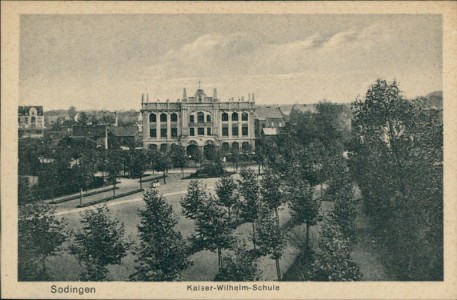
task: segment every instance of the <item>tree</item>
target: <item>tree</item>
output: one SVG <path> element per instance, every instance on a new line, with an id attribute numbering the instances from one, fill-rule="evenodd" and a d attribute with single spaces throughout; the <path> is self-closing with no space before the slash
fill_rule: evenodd
<path id="1" fill-rule="evenodd" d="M 142 188 L 142 177 L 145 171 L 145 166 L 147 159 L 147 158 L 143 151 L 130 151 L 130 158 L 131 156 L 130 165 L 130 176 L 133 177 L 139 177 L 140 181 L 140 188 Z"/>
<path id="2" fill-rule="evenodd" d="M 238 169 L 240 158 L 240 151 L 238 147 L 232 147 L 230 153 L 230 159 L 233 163 L 235 167 L 235 171 L 238 171 Z"/>
<path id="3" fill-rule="evenodd" d="M 233 206 L 237 203 L 239 198 L 237 192 L 238 186 L 236 180 L 229 175 L 224 175 L 216 184 L 216 193 L 219 204 L 225 206 L 228 211 L 228 217 L 230 223 L 231 221 L 231 213 Z"/>
<path id="4" fill-rule="evenodd" d="M 68 114 L 73 121 L 74 119 L 74 118 L 77 112 L 76 108 L 74 106 L 70 106 L 70 108 L 68 110 Z"/>
<path id="5" fill-rule="evenodd" d="M 80 112 L 79 114 L 78 123 L 81 123 L 83 125 L 87 125 L 87 123 L 89 120 L 89 118 L 85 112 Z"/>
<path id="6" fill-rule="evenodd" d="M 187 163 L 186 150 L 183 146 L 179 145 L 180 146 L 172 145 L 171 150 L 170 156 L 172 163 L 173 167 L 177 167 L 181 169 L 181 174 L 183 177 L 183 168 L 187 166 Z"/>
<path id="7" fill-rule="evenodd" d="M 250 251 L 246 249 L 246 244 L 247 243 L 243 242 L 234 247 L 234 254 L 223 258 L 223 262 L 222 267 L 219 271 L 214 280 L 217 281 L 259 281 L 260 279 L 261 272 L 258 267 L 258 257 Z"/>
<path id="8" fill-rule="evenodd" d="M 355 237 L 354 228 L 354 224 L 357 214 L 358 205 L 360 201 L 354 197 L 355 191 L 353 184 L 353 180 L 348 170 L 346 162 L 343 157 L 339 155 L 330 160 L 333 167 L 328 182 L 328 188 L 326 192 L 326 198 L 334 203 L 332 214 L 334 220 L 339 226 L 343 234 L 352 241 Z"/>
<path id="9" fill-rule="evenodd" d="M 194 249 L 206 249 L 210 251 L 217 251 L 218 255 L 218 264 L 220 270 L 222 267 L 222 250 L 230 248 L 232 245 L 234 240 L 232 235 L 233 231 L 232 227 L 228 220 L 225 209 L 217 205 L 216 201 L 211 198 L 208 202 L 204 203 L 196 219 L 196 230 L 197 234 L 193 235 L 191 239 Z"/>
<path id="10" fill-rule="evenodd" d="M 139 213 L 141 220 L 138 226 L 141 241 L 137 250 L 138 254 L 137 261 L 136 272 L 129 277 L 136 281 L 172 281 L 180 279 L 182 271 L 189 267 L 192 263 L 189 259 L 189 251 L 180 233 L 174 230 L 174 227 L 178 222 L 176 217 L 174 217 L 171 205 L 167 204 L 162 195 L 155 189 L 147 189 L 143 196 L 146 206 L 145 210 L 141 210 Z"/>
<path id="11" fill-rule="evenodd" d="M 182 207 L 184 215 L 188 218 L 193 219 L 197 219 L 200 213 L 203 206 L 209 201 L 210 197 L 207 191 L 207 186 L 198 180 L 191 180 L 190 184 L 189 184 L 186 196 L 182 197 L 180 203 Z"/>
<path id="12" fill-rule="evenodd" d="M 404 280 L 443 280 L 443 221 L 442 217 L 443 207 L 443 139 L 442 112 L 425 106 L 425 101 L 421 98 L 410 100 L 404 98 L 397 83 L 379 79 L 368 90 L 364 99 L 357 99 L 352 103 L 353 115 L 352 125 L 355 137 L 351 150 L 350 163 L 351 171 L 362 192 L 365 207 L 372 220 L 376 233 L 384 247 L 389 249 L 389 260 L 398 277 Z"/>
<path id="13" fill-rule="evenodd" d="M 36 202 L 19 206 L 18 235 L 18 277 L 19 281 L 41 281 L 49 279 L 46 269 L 46 259 L 50 256 L 55 255 L 59 248 L 67 238 L 68 234 L 64 230 L 64 224 L 62 220 L 58 220 L 54 215 L 54 209 L 48 205 L 42 202 Z"/>
<path id="14" fill-rule="evenodd" d="M 96 170 L 96 159 L 95 154 L 82 154 L 80 158 L 78 160 L 77 172 L 80 185 L 81 189 L 83 186 L 87 195 L 87 190 L 89 185 L 93 182 L 94 176 L 94 174 Z"/>
<path id="15" fill-rule="evenodd" d="M 261 184 L 261 193 L 263 202 L 267 205 L 269 209 L 272 209 L 275 213 L 278 224 L 279 226 L 279 219 L 278 208 L 283 202 L 282 192 L 280 188 L 281 183 L 279 175 L 275 174 L 272 170 L 268 169 L 265 173 L 262 179 Z"/>
<path id="16" fill-rule="evenodd" d="M 291 209 L 291 213 L 292 219 L 295 224 L 299 224 L 304 223 L 306 226 L 306 247 L 310 246 L 309 245 L 309 227 L 316 224 L 318 216 L 321 203 L 319 199 L 314 199 L 313 194 L 313 190 L 307 181 L 305 181 L 298 179 L 300 180 L 292 180 L 291 185 L 288 192 L 289 196 L 289 205 Z"/>
<path id="17" fill-rule="evenodd" d="M 322 281 L 356 281 L 361 279 L 362 275 L 357 265 L 352 260 L 350 256 L 351 250 L 349 239 L 344 235 L 339 227 L 331 220 L 326 220 L 320 234 L 319 247 L 319 251 L 315 255 L 315 260 L 312 265 L 308 276 L 311 280 Z"/>
<path id="18" fill-rule="evenodd" d="M 256 248 L 255 227 L 255 223 L 258 216 L 259 202 L 259 186 L 257 181 L 257 177 L 254 171 L 246 168 L 242 168 L 240 172 L 241 179 L 239 181 L 239 191 L 243 198 L 239 203 L 239 210 L 241 218 L 246 222 L 252 222 L 253 236 L 253 244 L 255 250 Z"/>
<path id="19" fill-rule="evenodd" d="M 124 239 L 124 235 L 125 231 L 124 226 L 117 218 L 112 219 L 109 215 L 110 212 L 106 205 L 97 207 L 93 210 L 87 210 L 81 213 L 81 218 L 82 230 L 75 234 L 74 239 L 70 247 L 71 254 L 72 252 L 85 267 L 79 278 L 84 281 L 105 281 L 108 273 L 107 266 L 113 264 L 120 264 L 123 257 L 126 256 L 130 243 Z"/>
<path id="20" fill-rule="evenodd" d="M 282 280 L 279 261 L 283 254 L 286 244 L 285 239 L 276 218 L 272 214 L 272 210 L 266 205 L 262 205 L 259 211 L 256 230 L 256 240 L 259 247 L 260 252 L 264 255 L 270 255 L 271 259 L 275 260 L 278 281 Z"/>
<path id="21" fill-rule="evenodd" d="M 120 154 L 117 151 L 113 150 L 109 152 L 108 153 L 107 157 L 106 170 L 108 174 L 108 180 L 112 185 L 113 183 L 113 198 L 115 197 L 115 193 L 117 182 L 117 178 L 119 177 L 119 173 L 122 169 L 121 158 Z"/>

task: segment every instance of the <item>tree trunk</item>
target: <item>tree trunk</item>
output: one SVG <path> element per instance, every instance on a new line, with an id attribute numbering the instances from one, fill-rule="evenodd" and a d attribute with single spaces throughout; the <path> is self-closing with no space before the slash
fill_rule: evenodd
<path id="1" fill-rule="evenodd" d="M 218 248 L 218 263 L 219 271 L 222 267 L 222 257 L 221 248 Z"/>
<path id="2" fill-rule="evenodd" d="M 310 248 L 309 247 L 309 228 L 310 226 L 307 221 L 306 226 L 306 243 L 305 241 L 306 245 L 306 249 Z"/>
<path id="3" fill-rule="evenodd" d="M 54 204 L 54 198 L 53 187 L 51 184 L 51 203 Z"/>
<path id="4" fill-rule="evenodd" d="M 79 192 L 81 193 L 79 193 L 80 197 L 80 206 L 82 206 L 82 189 L 81 187 Z"/>
<path id="5" fill-rule="evenodd" d="M 142 189 L 142 174 L 140 174 L 140 189 Z"/>
<path id="6" fill-rule="evenodd" d="M 274 209 L 277 221 L 277 225 L 280 230 L 280 223 L 279 219 L 278 208 L 277 207 Z"/>
<path id="7" fill-rule="evenodd" d="M 320 187 L 320 191 L 321 201 L 323 200 L 323 184 L 321 181 Z"/>
<path id="8" fill-rule="evenodd" d="M 258 175 L 260 175 L 260 171 L 262 171 L 260 169 L 261 165 L 259 161 L 258 168 Z"/>
<path id="9" fill-rule="evenodd" d="M 252 222 L 253 234 L 253 245 L 255 251 L 256 249 L 256 242 L 255 227 L 255 221 Z"/>
<path id="10" fill-rule="evenodd" d="M 113 199 L 115 197 L 116 183 L 116 178 L 113 185 Z"/>
<path id="11" fill-rule="evenodd" d="M 276 264 L 276 268 L 278 281 L 281 281 L 281 273 L 280 269 L 279 258 L 276 258 L 275 260 Z"/>
<path id="12" fill-rule="evenodd" d="M 181 165 L 181 176 L 183 179 L 184 175 L 183 168 Z"/>
<path id="13" fill-rule="evenodd" d="M 230 224 L 231 222 L 231 208 L 232 207 L 228 206 L 228 220 Z"/>
<path id="14" fill-rule="evenodd" d="M 166 184 L 166 180 L 165 169 L 163 172 L 163 180 L 164 184 Z"/>

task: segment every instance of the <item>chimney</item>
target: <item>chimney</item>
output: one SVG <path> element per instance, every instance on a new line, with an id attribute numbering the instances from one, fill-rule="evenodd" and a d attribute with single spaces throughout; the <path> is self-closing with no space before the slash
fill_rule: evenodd
<path id="1" fill-rule="evenodd" d="M 144 94 L 142 92 L 142 97 L 141 100 L 143 104 L 144 102 Z"/>
<path id="2" fill-rule="evenodd" d="M 187 99 L 186 90 L 186 88 L 184 88 L 183 91 L 183 99 Z"/>
<path id="3" fill-rule="evenodd" d="M 248 102 L 252 101 L 251 100 L 251 95 L 252 94 L 248 93 Z"/>
<path id="4" fill-rule="evenodd" d="M 255 102 L 255 95 L 256 94 L 252 93 L 252 101 Z"/>
<path id="5" fill-rule="evenodd" d="M 217 90 L 218 89 L 214 88 L 213 95 L 213 99 L 217 99 Z"/>

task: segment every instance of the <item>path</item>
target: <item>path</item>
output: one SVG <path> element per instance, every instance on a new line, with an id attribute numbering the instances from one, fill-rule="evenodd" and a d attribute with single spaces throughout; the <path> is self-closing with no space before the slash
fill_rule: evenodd
<path id="1" fill-rule="evenodd" d="M 357 244 L 353 245 L 353 250 L 351 255 L 354 261 L 359 267 L 363 275 L 362 280 L 365 281 L 391 281 L 395 280 L 386 271 L 382 263 L 381 254 L 383 250 L 381 245 L 373 237 L 371 230 L 371 226 L 368 217 L 363 210 L 363 205 L 360 205 L 358 214 L 355 223 Z"/>

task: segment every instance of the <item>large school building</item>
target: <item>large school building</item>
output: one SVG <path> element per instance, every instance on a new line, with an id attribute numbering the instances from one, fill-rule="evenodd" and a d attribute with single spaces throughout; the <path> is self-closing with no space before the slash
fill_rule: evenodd
<path id="1" fill-rule="evenodd" d="M 187 148 L 197 146 L 201 148 L 209 145 L 219 147 L 223 150 L 229 151 L 235 148 L 241 151 L 252 151 L 255 147 L 255 130 L 254 126 L 255 100 L 254 94 L 249 95 L 247 99 L 241 98 L 236 100 L 220 101 L 215 88 L 212 96 L 208 96 L 203 89 L 198 88 L 193 96 L 188 97 L 184 88 L 183 97 L 173 102 L 169 101 L 163 102 L 158 101 L 150 102 L 148 98 L 142 97 L 143 146 L 146 150 L 152 147 L 165 151 L 174 144 L 183 146 Z"/>

